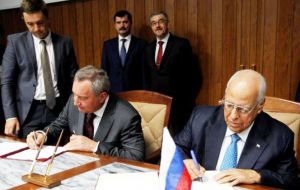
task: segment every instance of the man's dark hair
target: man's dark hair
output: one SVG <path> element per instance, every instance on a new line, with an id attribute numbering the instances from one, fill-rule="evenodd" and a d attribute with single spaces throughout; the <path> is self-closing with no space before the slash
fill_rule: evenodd
<path id="1" fill-rule="evenodd" d="M 129 22 L 132 23 L 132 15 L 126 10 L 120 10 L 116 12 L 114 16 L 114 22 L 116 19 L 116 17 L 123 17 L 127 15 Z"/>
<path id="2" fill-rule="evenodd" d="M 21 13 L 25 13 L 23 12 L 30 14 L 35 13 L 41 11 L 46 18 L 48 18 L 48 10 L 46 4 L 43 0 L 22 0 L 21 7 L 20 6 Z"/>

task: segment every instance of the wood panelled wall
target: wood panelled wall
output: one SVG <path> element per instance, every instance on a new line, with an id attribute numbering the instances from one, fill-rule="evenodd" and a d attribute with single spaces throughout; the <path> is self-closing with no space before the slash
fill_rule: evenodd
<path id="1" fill-rule="evenodd" d="M 72 1 L 53 4 L 49 4 L 50 18 L 52 26 L 52 30 L 58 33 L 69 36 L 73 39 L 78 61 L 81 67 L 88 64 L 100 65 L 102 46 L 103 41 L 116 36 L 112 18 L 116 10 L 127 9 L 133 14 L 133 34 L 150 41 L 154 38 L 148 24 L 148 17 L 155 10 L 164 10 L 168 13 L 170 22 L 169 26 L 171 33 L 188 38 L 192 45 L 194 52 L 198 57 L 203 77 L 203 83 L 198 98 L 198 104 L 216 104 L 218 100 L 222 98 L 227 80 L 237 70 L 244 68 L 256 69 L 266 77 L 268 84 L 267 95 L 280 97 L 293 100 L 300 77 L 300 0 L 295 0 L 70 0 Z M 0 11 L 0 22 L 5 30 L 5 35 L 26 30 L 17 9 Z M 4 38 L 1 43 L 6 43 Z"/>

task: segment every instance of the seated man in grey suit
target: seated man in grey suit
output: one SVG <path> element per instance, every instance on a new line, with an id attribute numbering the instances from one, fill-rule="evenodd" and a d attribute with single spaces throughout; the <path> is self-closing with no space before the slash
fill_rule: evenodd
<path id="1" fill-rule="evenodd" d="M 175 142 L 185 154 L 185 164 L 192 178 L 195 178 L 202 175 L 205 170 L 222 170 L 215 177 L 219 183 L 224 183 L 228 182 L 234 185 L 242 183 L 251 184 L 255 183 L 283 188 L 296 188 L 299 184 L 297 176 L 297 164 L 293 148 L 294 142 L 294 134 L 286 125 L 272 118 L 267 114 L 262 111 L 264 106 L 266 87 L 266 83 L 264 77 L 260 74 L 252 70 L 242 70 L 235 73 L 228 82 L 225 92 L 224 99 L 219 102 L 223 104 L 217 107 L 207 106 L 200 106 L 195 108 L 187 124 L 182 132 L 175 137 Z M 197 159 L 202 166 L 199 171 L 189 156 L 192 149 Z"/>
<path id="2" fill-rule="evenodd" d="M 120 157 L 133 160 L 144 160 L 144 140 L 141 125 L 141 118 L 137 111 L 127 102 L 120 99 L 113 95 L 108 93 L 110 89 L 110 85 L 108 77 L 104 70 L 100 70 L 93 66 L 87 66 L 76 72 L 72 90 L 73 92 L 63 110 L 55 121 L 43 130 L 49 127 L 48 140 L 57 139 L 60 133 L 61 128 L 74 134 L 70 137 L 70 142 L 65 145 L 66 150 L 77 150 L 94 152 L 107 155 Z M 35 148 L 35 143 L 40 144 L 43 138 L 44 131 L 38 131 L 32 132 L 27 136 L 27 142 L 30 148 Z M 93 130 L 87 129 L 87 117 L 92 113 L 96 114 L 93 120 Z M 35 135 L 36 139 L 33 138 Z"/>

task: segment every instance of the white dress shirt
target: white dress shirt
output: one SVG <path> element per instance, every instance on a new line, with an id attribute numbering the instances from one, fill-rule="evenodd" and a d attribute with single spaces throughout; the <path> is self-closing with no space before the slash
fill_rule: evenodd
<path id="1" fill-rule="evenodd" d="M 35 50 L 35 52 L 37 64 L 37 84 L 35 93 L 34 98 L 36 100 L 46 100 L 46 96 L 45 91 L 44 81 L 41 63 L 41 56 L 42 46 L 40 43 L 41 39 L 36 37 L 33 35 L 32 34 Z M 46 47 L 49 58 L 50 67 L 53 84 L 55 92 L 55 96 L 57 97 L 60 95 L 57 86 L 57 80 L 55 64 L 54 50 L 52 41 L 51 36 L 51 31 L 49 31 L 49 33 L 47 37 L 42 40 L 45 40 L 47 42 Z"/>
<path id="2" fill-rule="evenodd" d="M 127 54 L 131 40 L 131 34 L 127 35 L 129 36 L 123 37 L 119 35 L 118 40 L 119 56 L 121 51 L 122 45 L 122 39 L 126 39 L 125 43 L 124 43 L 126 51 Z"/>

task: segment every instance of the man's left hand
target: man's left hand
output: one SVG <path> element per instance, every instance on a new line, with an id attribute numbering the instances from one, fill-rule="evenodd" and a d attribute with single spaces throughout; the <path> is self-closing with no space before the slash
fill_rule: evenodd
<path id="1" fill-rule="evenodd" d="M 215 178 L 218 183 L 229 183 L 233 186 L 243 183 L 246 184 L 250 184 L 259 183 L 261 178 L 260 174 L 255 171 L 256 170 L 244 169 L 230 169 L 221 172 L 216 175 Z"/>
<path id="2" fill-rule="evenodd" d="M 86 151 L 93 152 L 96 148 L 97 144 L 98 143 L 84 136 L 80 135 L 72 135 L 70 138 L 70 142 L 68 143 L 64 146 L 66 150 L 75 150 Z"/>

